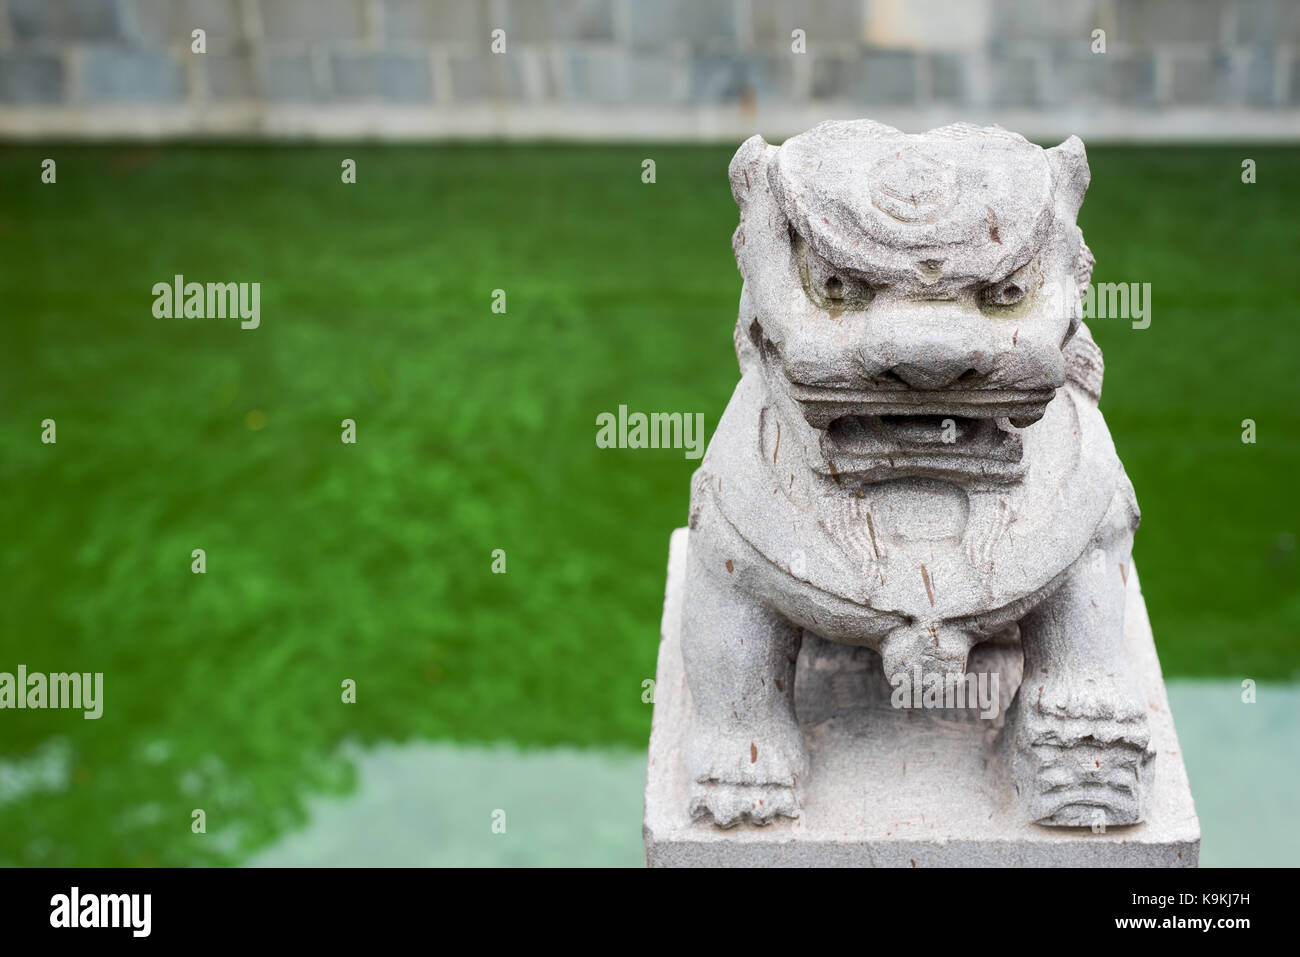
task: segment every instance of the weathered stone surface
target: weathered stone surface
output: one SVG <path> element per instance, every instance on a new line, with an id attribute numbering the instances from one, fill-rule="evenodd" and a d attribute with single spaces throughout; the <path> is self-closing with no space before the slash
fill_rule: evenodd
<path id="1" fill-rule="evenodd" d="M 689 785 L 684 772 L 683 751 L 694 707 L 682 666 L 680 634 L 689 531 L 678 529 L 671 542 L 645 800 L 644 837 L 648 866 L 1196 866 L 1201 834 L 1136 575 L 1131 572 L 1127 582 L 1124 647 L 1150 717 L 1152 742 L 1161 755 L 1146 822 L 1096 833 L 1089 828 L 1044 827 L 1026 822 L 1008 791 L 992 744 L 1001 720 L 987 720 L 968 710 L 894 710 L 878 657 L 872 651 L 810 639 L 800 651 L 796 704 L 811 760 L 804 808 L 799 819 L 722 830 L 687 813 Z M 1007 678 L 997 697 L 1003 704 L 1015 692 L 1021 666 L 1018 644 L 1003 641 L 978 648 L 979 664 Z"/>
<path id="2" fill-rule="evenodd" d="M 872 121 L 826 122 L 776 148 L 753 136 L 736 153 L 728 173 L 741 218 L 732 243 L 744 282 L 734 339 L 743 375 L 692 483 L 681 644 L 695 720 L 682 747 L 687 786 L 683 810 L 725 828 L 798 816 L 817 774 L 794 709 L 799 647 L 808 634 L 877 654 L 893 688 L 956 688 L 989 651 L 1015 641 L 1032 681 L 1006 708 L 988 752 L 1000 769 L 993 798 L 1013 801 L 1024 824 L 1112 827 L 1140 824 L 1150 811 L 1155 758 L 1148 707 L 1124 646 L 1126 585 L 1139 509 L 1100 412 L 1102 358 L 1080 318 L 1094 260 L 1075 221 L 1090 177 L 1082 143 L 1074 137 L 1047 151 L 1006 130 L 957 125 L 913 136 Z M 889 753 L 924 763 L 902 738 Z M 918 694 L 907 707 L 934 706 Z"/>

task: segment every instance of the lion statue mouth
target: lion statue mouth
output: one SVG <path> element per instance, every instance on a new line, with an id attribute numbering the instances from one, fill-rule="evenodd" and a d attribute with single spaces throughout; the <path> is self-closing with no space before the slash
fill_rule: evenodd
<path id="1" fill-rule="evenodd" d="M 814 430 L 820 456 L 813 456 L 813 469 L 833 476 L 853 474 L 870 481 L 871 477 L 894 478 L 910 474 L 960 481 L 1012 482 L 1024 474 L 1022 430 L 1042 418 L 1056 390 L 1024 391 L 982 389 L 930 391 L 886 386 L 871 390 L 819 387 L 796 383 L 780 374 L 778 382 L 803 421 Z"/>
<path id="2" fill-rule="evenodd" d="M 910 420 L 951 417 L 977 420 L 1006 418 L 1018 427 L 1026 427 L 1041 419 L 1056 390 L 1020 391 L 986 389 L 962 391 L 958 390 L 926 391 L 905 388 L 862 390 L 805 386 L 788 380 L 787 392 L 796 403 L 804 417 L 813 428 L 826 429 L 834 422 L 847 417 L 865 418 L 886 417 L 897 420 Z"/>
<path id="3" fill-rule="evenodd" d="M 874 452 L 904 451 L 909 449 L 943 451 L 956 455 L 986 454 L 998 458 L 997 450 L 1005 447 L 1011 434 L 1002 427 L 1006 419 L 971 418 L 953 415 L 846 415 L 833 420 L 826 431 L 828 443 L 836 449 L 847 454 L 868 454 Z"/>

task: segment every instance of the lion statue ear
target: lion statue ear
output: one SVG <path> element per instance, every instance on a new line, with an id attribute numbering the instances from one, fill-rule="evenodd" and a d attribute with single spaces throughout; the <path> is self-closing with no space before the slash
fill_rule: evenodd
<path id="1" fill-rule="evenodd" d="M 1090 180 L 1090 171 L 1083 142 L 1073 135 L 1062 143 L 1045 151 L 1052 175 L 1056 217 L 1060 225 L 1068 234 L 1073 233 L 1076 241 L 1075 273 L 1081 296 L 1090 281 L 1094 260 L 1077 224 L 1077 217 Z"/>
<path id="2" fill-rule="evenodd" d="M 755 134 L 745 141 L 738 149 L 729 165 L 728 173 L 733 197 L 739 207 L 743 209 L 747 202 L 751 190 L 766 185 L 766 166 L 770 147 L 761 135 Z"/>
<path id="3" fill-rule="evenodd" d="M 1062 143 L 1045 151 L 1051 170 L 1057 217 L 1065 223 L 1074 224 L 1090 181 L 1090 171 L 1083 142 L 1076 136 L 1072 135 Z"/>

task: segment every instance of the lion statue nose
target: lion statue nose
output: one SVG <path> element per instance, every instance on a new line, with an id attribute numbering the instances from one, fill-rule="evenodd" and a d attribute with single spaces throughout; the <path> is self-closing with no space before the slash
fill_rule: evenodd
<path id="1" fill-rule="evenodd" d="M 914 389 L 923 390 L 941 390 L 951 386 L 965 375 L 978 375 L 978 370 L 972 365 L 968 355 L 945 360 L 940 358 L 925 365 L 909 363 L 901 363 L 892 367 L 888 372 Z"/>
<path id="2" fill-rule="evenodd" d="M 964 376 L 982 377 L 992 370 L 998 345 L 986 319 L 965 303 L 897 302 L 881 303 L 864 326 L 858 346 L 859 360 L 864 371 L 872 378 L 899 382 L 913 389 L 931 391 L 949 388 Z"/>

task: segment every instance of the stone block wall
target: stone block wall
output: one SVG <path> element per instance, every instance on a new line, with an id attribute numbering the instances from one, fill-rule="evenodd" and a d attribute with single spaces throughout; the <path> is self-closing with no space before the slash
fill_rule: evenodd
<path id="1" fill-rule="evenodd" d="M 1295 138 L 1300 126 L 1300 0 L 806 0 L 796 3 L 773 0 L 0 0 L 0 136 L 160 136 L 189 135 L 436 137 L 447 136 L 733 139 L 757 130 L 780 136 L 829 117 L 869 116 L 915 130 L 958 119 L 1001 123 L 1035 136 L 1078 132 L 1096 139 Z M 205 52 L 192 51 L 195 29 L 205 30 Z"/>

